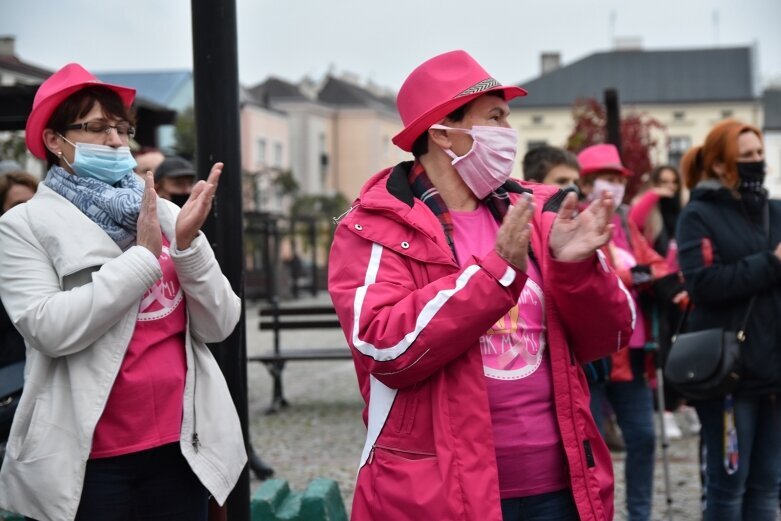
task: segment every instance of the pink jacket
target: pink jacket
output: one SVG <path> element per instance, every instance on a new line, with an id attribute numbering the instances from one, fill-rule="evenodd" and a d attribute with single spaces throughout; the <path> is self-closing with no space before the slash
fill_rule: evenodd
<path id="1" fill-rule="evenodd" d="M 352 511 L 355 520 L 501 521 L 499 489 L 486 386 L 478 340 L 518 299 L 527 277 L 493 252 L 460 268 L 453 259 L 439 221 L 423 202 L 414 198 L 407 183 L 407 164 L 380 172 L 367 182 L 352 210 L 338 226 L 330 255 L 329 290 L 353 355 L 361 391 L 366 403 L 367 439 L 360 463 Z M 550 258 L 546 239 L 532 245 L 542 271 L 556 410 L 567 459 L 573 495 L 583 521 L 605 521 L 613 518 L 613 476 L 610 455 L 590 415 L 587 383 L 579 364 L 608 355 L 625 346 L 631 335 L 635 311 L 628 294 L 600 254 L 578 263 L 562 263 Z M 514 201 L 525 187 L 533 186 L 536 203 L 535 237 L 548 238 L 559 199 L 549 186 L 512 183 Z"/>

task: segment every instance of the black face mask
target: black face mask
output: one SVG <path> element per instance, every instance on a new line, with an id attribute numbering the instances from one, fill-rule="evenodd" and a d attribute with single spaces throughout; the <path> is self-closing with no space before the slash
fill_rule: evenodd
<path id="1" fill-rule="evenodd" d="M 170 194 L 170 200 L 175 204 L 180 207 L 183 207 L 185 203 L 186 203 L 190 196 L 190 194 Z"/>
<path id="2" fill-rule="evenodd" d="M 752 192 L 761 193 L 763 190 L 763 185 L 765 177 L 765 160 L 754 162 L 736 162 L 738 174 L 740 180 L 739 189 L 740 192 Z"/>
<path id="3" fill-rule="evenodd" d="M 757 221 L 760 217 L 767 200 L 767 192 L 763 186 L 765 175 L 765 161 L 758 161 L 756 162 L 737 162 L 737 169 L 740 182 L 738 188 L 744 207 L 752 220 Z"/>

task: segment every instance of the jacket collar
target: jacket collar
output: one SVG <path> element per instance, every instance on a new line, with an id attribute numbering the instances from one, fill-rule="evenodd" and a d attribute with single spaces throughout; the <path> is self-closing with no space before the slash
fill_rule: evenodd
<path id="1" fill-rule="evenodd" d="M 409 173 L 414 163 L 413 161 L 406 161 L 398 164 L 394 167 L 384 170 L 374 176 L 362 189 L 360 198 L 362 207 L 366 205 L 373 206 L 378 202 L 375 198 L 378 194 L 383 201 L 389 194 L 395 200 L 398 205 L 390 205 L 387 201 L 380 202 L 377 207 L 385 207 L 389 209 L 394 206 L 396 211 L 402 210 L 401 204 L 411 210 L 415 205 L 415 198 L 408 180 Z M 510 193 L 534 193 L 531 189 L 523 186 L 512 178 L 504 183 L 503 188 Z"/>
<path id="2" fill-rule="evenodd" d="M 362 189 L 355 207 L 358 211 L 351 211 L 345 217 L 343 223 L 351 230 L 356 224 L 361 226 L 360 236 L 406 255 L 423 261 L 447 264 L 453 264 L 452 254 L 438 219 L 423 202 L 415 198 L 409 185 L 408 174 L 413 162 L 408 161 L 386 169 L 376 174 L 368 180 Z M 547 207 L 558 189 L 535 184 L 534 191 L 511 178 L 503 186 L 510 194 L 513 201 L 520 193 L 533 193 L 538 200 L 538 212 L 542 211 L 543 203 Z M 378 226 L 366 227 L 363 222 L 378 214 L 389 218 Z M 412 241 L 411 233 L 417 233 L 427 238 L 425 247 L 418 238 Z M 401 241 L 411 245 L 405 249 L 397 248 Z"/>

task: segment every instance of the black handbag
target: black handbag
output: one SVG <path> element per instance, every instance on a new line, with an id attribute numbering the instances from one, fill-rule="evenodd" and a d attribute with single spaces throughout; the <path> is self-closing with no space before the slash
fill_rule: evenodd
<path id="1" fill-rule="evenodd" d="M 21 396 L 24 380 L 24 372 L 25 362 L 21 361 L 0 368 L 0 443 L 7 441 L 14 414 Z"/>
<path id="2" fill-rule="evenodd" d="M 695 332 L 676 334 L 673 338 L 672 345 L 665 365 L 664 376 L 685 398 L 692 400 L 704 400 L 720 398 L 732 392 L 740 380 L 742 372 L 740 349 L 746 338 L 745 329 L 756 298 L 754 295 L 750 302 L 741 327 L 737 332 L 720 328 L 713 328 Z M 685 322 L 691 307 L 690 303 L 680 323 Z"/>

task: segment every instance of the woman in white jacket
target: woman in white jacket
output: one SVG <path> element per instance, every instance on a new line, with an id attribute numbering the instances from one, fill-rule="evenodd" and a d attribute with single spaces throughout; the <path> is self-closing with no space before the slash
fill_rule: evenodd
<path id="1" fill-rule="evenodd" d="M 239 421 L 222 374 L 205 343 L 221 341 L 231 333 L 239 317 L 241 303 L 220 271 L 207 241 L 199 231 L 210 209 L 223 164 L 215 164 L 207 180 L 199 182 L 183 209 L 156 197 L 150 172 L 142 185 L 135 176 L 127 142 L 135 133 L 130 109 L 135 90 L 102 83 L 78 64 L 69 64 L 47 79 L 38 90 L 26 128 L 27 147 L 35 156 L 48 161 L 49 170 L 36 195 L 27 203 L 11 209 L 0 218 L 0 296 L 13 323 L 27 341 L 27 359 L 25 388 L 14 420 L 0 477 L 0 507 L 40 520 L 206 520 L 209 493 L 223 504 L 247 461 Z"/>

